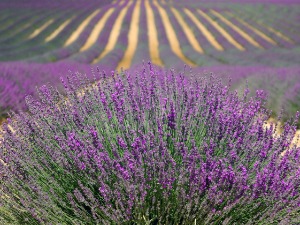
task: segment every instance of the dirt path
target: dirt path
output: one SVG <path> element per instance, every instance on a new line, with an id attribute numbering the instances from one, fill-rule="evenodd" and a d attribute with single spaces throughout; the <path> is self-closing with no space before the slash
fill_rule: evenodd
<path id="1" fill-rule="evenodd" d="M 148 0 L 146 0 L 145 3 L 145 5 L 147 20 L 148 43 L 152 43 L 150 44 L 149 45 L 149 50 L 151 61 L 156 65 L 161 66 L 163 67 L 164 65 L 160 57 L 159 52 L 159 44 L 156 26 L 155 25 L 155 20 L 153 12 Z"/>
<path id="2" fill-rule="evenodd" d="M 37 36 L 45 29 L 51 24 L 52 24 L 54 20 L 52 19 L 51 19 L 45 23 L 39 28 L 35 29 L 35 31 L 27 38 L 30 39 L 31 39 Z"/>
<path id="3" fill-rule="evenodd" d="M 76 41 L 78 37 L 79 37 L 82 32 L 90 22 L 101 10 L 102 9 L 98 9 L 96 10 L 83 21 L 71 35 L 66 41 L 64 45 L 64 47 L 71 45 L 74 41 Z"/>
<path id="4" fill-rule="evenodd" d="M 263 126 L 265 128 L 269 128 L 271 125 L 272 122 L 275 126 L 276 122 L 278 125 L 277 124 L 277 129 L 275 133 L 273 135 L 274 138 L 278 138 L 282 133 L 284 131 L 280 128 L 283 124 L 282 123 L 278 121 L 273 118 L 271 118 L 266 122 L 268 123 Z M 298 130 L 297 130 L 293 139 L 289 147 L 291 148 L 296 144 L 297 147 L 300 147 L 300 139 L 298 140 L 297 141 L 299 134 L 300 136 L 300 129 Z M 286 151 L 285 151 L 281 153 L 281 156 L 283 156 Z"/>
<path id="5" fill-rule="evenodd" d="M 110 17 L 111 15 L 115 10 L 116 9 L 112 7 L 105 13 L 95 26 L 92 31 L 84 45 L 83 45 L 79 51 L 80 52 L 82 52 L 88 49 L 96 43 L 99 36 L 103 30 L 104 27 L 107 21 Z"/>
<path id="6" fill-rule="evenodd" d="M 71 18 L 67 20 L 63 23 L 51 34 L 45 39 L 45 42 L 48 42 L 52 40 L 63 31 L 68 24 L 73 20 L 75 16 L 71 17 Z"/>
<path id="7" fill-rule="evenodd" d="M 154 0 L 153 3 L 157 8 L 164 26 L 166 33 L 171 49 L 174 53 L 176 55 L 183 61 L 188 65 L 193 66 L 191 67 L 196 67 L 197 65 L 184 55 L 181 49 L 181 47 L 176 34 L 167 13 L 166 12 L 163 7 L 161 7 L 157 1 L 158 0 Z"/>
<path id="8" fill-rule="evenodd" d="M 290 43 L 295 44 L 294 41 L 293 41 L 288 37 L 284 35 L 284 34 L 277 30 L 263 23 L 263 21 L 259 20 L 258 20 L 255 18 L 251 18 L 255 23 L 265 28 L 280 38 L 285 40 L 286 41 Z M 234 12 L 240 14 L 236 16 L 237 17 L 239 17 L 239 15 L 242 15 L 243 12 L 239 12 L 238 11 Z"/>
<path id="9" fill-rule="evenodd" d="M 198 53 L 203 54 L 204 52 L 204 51 L 197 40 L 193 32 L 189 26 L 184 20 L 180 13 L 173 7 L 171 7 L 171 11 L 172 11 L 174 15 L 184 32 L 189 42 L 195 51 L 200 52 Z"/>
<path id="10" fill-rule="evenodd" d="M 109 37 L 108 42 L 101 54 L 92 61 L 92 64 L 94 64 L 98 62 L 106 56 L 109 52 L 113 50 L 117 42 L 118 38 L 120 34 L 121 28 L 125 17 L 129 8 L 132 4 L 134 2 L 130 1 L 121 11 L 118 16 L 114 24 Z"/>
<path id="11" fill-rule="evenodd" d="M 224 29 L 215 21 L 210 18 L 206 13 L 199 9 L 196 11 L 209 22 L 224 38 L 230 43 L 234 46 L 241 51 L 245 51 L 245 48 L 239 43 Z"/>
<path id="12" fill-rule="evenodd" d="M 138 0 L 133 11 L 132 17 L 128 34 L 128 43 L 127 48 L 122 59 L 121 60 L 118 64 L 117 69 L 118 72 L 121 68 L 126 69 L 130 68 L 131 64 L 133 58 L 138 45 L 139 29 L 140 14 L 141 6 L 141 2 L 142 1 Z"/>
<path id="13" fill-rule="evenodd" d="M 294 41 L 293 41 L 288 37 L 283 34 L 279 31 L 274 29 L 274 28 L 268 26 L 259 21 L 256 21 L 258 24 L 264 27 L 269 30 L 269 31 L 273 33 L 279 37 L 285 40 L 290 43 L 295 44 Z"/>
<path id="14" fill-rule="evenodd" d="M 187 16 L 191 19 L 200 31 L 206 38 L 211 44 L 213 46 L 218 50 L 220 51 L 224 51 L 224 49 L 215 38 L 211 33 L 200 21 L 191 11 L 186 8 L 185 7 L 184 11 Z"/>
<path id="15" fill-rule="evenodd" d="M 227 12 L 225 13 L 232 17 L 236 19 L 238 21 L 243 25 L 250 29 L 251 30 L 259 36 L 268 42 L 274 45 L 278 46 L 278 44 L 271 38 L 266 35 L 262 32 L 251 25 L 238 17 L 229 12 Z"/>
<path id="16" fill-rule="evenodd" d="M 212 14 L 214 14 L 216 16 L 223 22 L 227 25 L 229 26 L 239 34 L 251 44 L 256 47 L 262 49 L 264 48 L 250 36 L 245 32 L 241 29 L 232 23 L 219 13 L 218 12 L 214 10 L 210 10 Z"/>

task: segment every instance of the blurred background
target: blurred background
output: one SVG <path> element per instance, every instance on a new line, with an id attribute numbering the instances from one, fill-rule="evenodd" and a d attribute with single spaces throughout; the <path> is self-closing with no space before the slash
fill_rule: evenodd
<path id="1" fill-rule="evenodd" d="M 247 78 L 252 95 L 259 89 L 265 90 L 268 97 L 268 108 L 273 111 L 273 117 L 277 116 L 282 108 L 284 109 L 284 120 L 294 116 L 297 110 L 300 110 L 300 0 L 294 0 L 185 0 L 80 0 L 0 0 L 0 120 L 7 118 L 9 110 L 26 111 L 25 96 L 30 95 L 36 96 L 36 88 L 46 84 L 61 88 L 60 77 L 66 77 L 70 72 L 78 71 L 92 77 L 91 69 L 105 70 L 109 75 L 113 70 L 132 69 L 150 61 L 154 64 L 163 68 L 173 68 L 179 71 L 183 70 L 185 64 L 200 76 L 211 72 L 227 81 L 228 77 L 232 78 L 232 89 L 243 93 Z"/>

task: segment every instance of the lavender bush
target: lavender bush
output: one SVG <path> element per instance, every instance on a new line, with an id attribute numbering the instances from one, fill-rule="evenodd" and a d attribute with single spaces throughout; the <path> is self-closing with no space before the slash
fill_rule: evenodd
<path id="1" fill-rule="evenodd" d="M 229 92 L 230 86 L 223 85 L 220 80 L 212 75 L 200 78 L 191 73 L 192 79 L 185 75 L 185 71 L 177 74 L 173 71 L 164 71 L 150 65 L 141 69 L 117 74 L 111 79 L 106 79 L 106 74 L 102 72 L 101 81 L 91 87 L 87 78 L 74 74 L 63 82 L 67 96 L 67 101 L 53 87 L 43 86 L 39 89 L 40 100 L 28 96 L 26 100 L 30 113 L 15 114 L 3 127 L 2 139 L 0 147 L 1 173 L 0 220 L 2 224 L 235 224 L 296 224 L 300 222 L 300 187 L 299 148 L 289 146 L 295 130 L 295 123 L 299 117 L 299 112 L 292 124 L 286 124 L 282 135 L 276 139 L 271 135 L 277 127 L 263 128 L 263 123 L 269 117 L 264 107 L 264 93 L 257 90 L 256 97 L 248 98 L 248 88 L 240 99 L 236 92 Z M 85 89 L 85 95 L 77 95 L 80 89 Z"/>

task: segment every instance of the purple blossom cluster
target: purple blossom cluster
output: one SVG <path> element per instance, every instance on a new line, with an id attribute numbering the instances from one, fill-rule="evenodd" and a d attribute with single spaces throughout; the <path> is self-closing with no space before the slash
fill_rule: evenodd
<path id="1" fill-rule="evenodd" d="M 290 147 L 291 140 L 296 130 L 295 124 L 299 118 L 299 111 L 292 123 L 285 125 L 283 134 L 278 138 L 272 137 L 277 127 L 264 128 L 264 121 L 270 116 L 265 109 L 265 96 L 263 91 L 256 91 L 255 96 L 249 98 L 249 89 L 245 90 L 241 98 L 237 92 L 230 92 L 230 83 L 226 86 L 216 76 L 187 72 L 186 68 L 181 72 L 159 69 L 150 64 L 133 71 L 126 71 L 107 79 L 107 74 L 98 70 L 100 80 L 92 86 L 86 76 L 73 74 L 62 80 L 67 96 L 67 100 L 53 87 L 44 85 L 38 89 L 39 100 L 30 96 L 26 97 L 29 113 L 14 114 L 3 127 L 0 149 L 1 168 L 0 221 L 22 224 L 200 224 L 278 224 L 300 224 L 300 170 L 299 166 L 300 148 Z M 84 95 L 77 94 L 80 89 L 85 89 Z"/>
<path id="2" fill-rule="evenodd" d="M 246 80 L 251 91 L 248 95 L 252 96 L 256 95 L 255 90 L 264 90 L 266 95 L 268 97 L 266 105 L 267 108 L 272 111 L 272 116 L 275 117 L 283 112 L 281 119 L 284 121 L 288 121 L 300 109 L 299 100 L 299 92 L 297 88 L 299 84 L 300 67 L 280 68 L 275 68 L 263 66 L 255 66 L 257 67 L 249 66 L 248 67 L 242 66 L 236 66 L 232 67 L 226 66 L 218 66 L 214 67 L 203 67 L 195 70 L 200 73 L 209 71 L 213 72 L 224 81 L 227 81 L 230 77 L 232 81 L 232 86 L 231 90 L 237 90 L 240 96 L 241 96 L 246 85 Z M 298 123 L 296 127 L 300 128 L 300 123 Z"/>

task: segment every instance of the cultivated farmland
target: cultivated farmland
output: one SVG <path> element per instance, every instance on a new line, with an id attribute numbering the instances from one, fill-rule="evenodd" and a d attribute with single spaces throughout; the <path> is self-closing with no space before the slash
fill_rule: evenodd
<path id="1" fill-rule="evenodd" d="M 1 72 L 1 92 L 5 97 L 0 99 L 1 114 L 4 115 L 8 109 L 24 108 L 24 104 L 19 104 L 26 94 L 33 94 L 35 86 L 42 85 L 46 80 L 54 84 L 59 84 L 59 76 L 66 74 L 66 68 L 68 63 L 77 64 L 81 67 L 87 65 L 107 71 L 125 69 L 150 61 L 154 64 L 162 67 L 179 69 L 185 64 L 192 67 L 225 66 L 282 67 L 286 68 L 299 66 L 299 45 L 300 41 L 299 26 L 296 22 L 299 17 L 297 13 L 299 6 L 295 6 L 275 4 L 237 4 L 225 2 L 198 3 L 192 2 L 147 0 L 143 1 L 126 0 L 122 1 L 90 1 L 86 2 L 82 1 L 73 2 L 63 1 L 59 4 L 52 2 L 43 3 L 33 0 L 26 3 L 7 1 L 1 2 L 0 50 Z M 39 63 L 43 63 L 43 76 L 36 75 L 35 66 L 40 67 Z M 54 74 L 47 71 L 47 65 L 62 69 Z M 286 75 L 287 79 L 293 79 L 292 83 L 298 83 L 297 79 Z M 52 66 L 63 63 L 66 67 Z M 13 86 L 19 90 L 15 91 L 7 86 Z M 25 70 L 28 75 L 18 74 Z M 228 67 L 228 74 L 234 73 Z M 23 83 L 17 82 L 23 77 Z M 280 106 L 276 105 L 274 109 Z"/>
<path id="2" fill-rule="evenodd" d="M 296 0 L 61 0 L 0 0 L 0 124 L 4 124 L 0 130 L 0 224 L 173 224 L 216 224 L 300 224 L 300 172 L 299 168 L 300 142 L 295 135 L 300 133 L 300 3 Z"/>
<path id="3" fill-rule="evenodd" d="M 191 66 L 216 65 L 222 64 L 231 65 L 256 65 L 289 66 L 297 63 L 299 59 L 297 55 L 300 38 L 299 33 L 299 25 L 295 22 L 298 18 L 296 13 L 299 7 L 293 8 L 286 6 L 283 10 L 281 5 L 255 5 L 246 7 L 242 4 L 198 4 L 166 3 L 158 1 L 118 1 L 108 4 L 91 1 L 87 3 L 71 3 L 66 1 L 62 4 L 48 3 L 52 6 L 46 6 L 34 2 L 29 4 L 34 13 L 25 12 L 19 13 L 23 4 L 1 3 L 2 12 L 13 11 L 13 15 L 3 16 L 1 23 L 0 47 L 1 51 L 0 61 L 12 61 L 21 60 L 35 62 L 45 62 L 72 61 L 97 65 L 105 64 L 110 60 L 112 69 L 124 67 L 126 69 L 142 60 L 151 60 L 162 66 L 174 66 L 174 62 L 166 58 L 174 58 L 175 62 L 181 62 Z M 294 60 L 290 60 L 283 52 L 293 52 Z M 261 58 L 273 54 L 272 60 L 259 61 Z M 135 60 L 140 51 L 144 52 L 142 58 Z M 288 18 L 280 19 L 286 14 L 278 12 L 280 10 L 286 11 Z M 165 51 L 170 52 L 169 57 L 163 57 Z M 272 12 L 268 14 L 264 11 Z"/>

